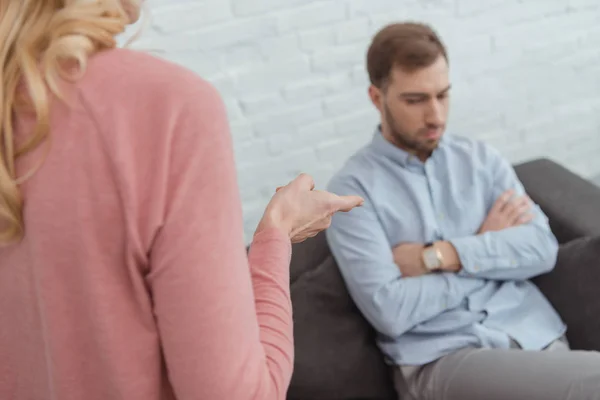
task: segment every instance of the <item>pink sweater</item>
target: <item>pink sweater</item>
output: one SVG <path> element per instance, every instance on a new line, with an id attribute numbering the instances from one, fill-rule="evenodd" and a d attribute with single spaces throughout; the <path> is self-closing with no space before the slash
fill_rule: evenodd
<path id="1" fill-rule="evenodd" d="M 85 78 L 76 87 L 73 108 L 55 104 L 52 111 L 52 148 L 43 166 L 24 186 L 26 235 L 21 243 L 0 248 L 0 400 L 126 400 L 203 399 L 209 400 L 284 399 L 293 366 L 292 326 L 288 271 L 291 248 L 289 239 L 278 230 L 263 231 L 256 236 L 248 258 L 244 246 L 241 207 L 225 110 L 217 92 L 206 82 L 182 68 L 145 54 L 124 50 L 110 50 L 91 58 Z M 36 162 L 44 151 L 38 149 L 19 164 L 21 173 Z M 22 117 L 17 130 L 21 136 L 29 124 Z"/>

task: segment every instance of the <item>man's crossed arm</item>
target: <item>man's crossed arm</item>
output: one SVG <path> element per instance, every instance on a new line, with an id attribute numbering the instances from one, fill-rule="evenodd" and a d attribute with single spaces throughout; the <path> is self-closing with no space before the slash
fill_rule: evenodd
<path id="1" fill-rule="evenodd" d="M 392 337 L 400 336 L 417 325 L 433 318 L 449 309 L 457 307 L 465 297 L 485 284 L 484 280 L 459 275 L 455 273 L 437 273 L 416 278 L 404 277 L 394 260 L 393 253 L 383 228 L 368 197 L 357 182 L 341 182 L 337 181 L 330 185 L 330 190 L 338 194 L 348 193 L 361 194 L 366 201 L 363 207 L 355 209 L 348 213 L 334 214 L 332 225 L 326 232 L 327 238 L 347 287 L 355 303 L 365 317 L 379 333 Z"/>
<path id="2" fill-rule="evenodd" d="M 424 273 L 422 257 L 423 244 L 412 243 L 393 249 L 389 247 L 388 240 L 368 195 L 359 182 L 351 180 L 332 182 L 331 191 L 338 194 L 358 194 L 367 200 L 364 206 L 349 213 L 336 214 L 333 218 L 333 224 L 326 232 L 331 249 L 354 301 L 363 314 L 380 333 L 393 337 L 397 336 L 461 303 L 466 296 L 482 287 L 486 279 L 513 280 L 527 279 L 551 270 L 555 263 L 558 246 L 555 238 L 550 230 L 546 216 L 524 196 L 524 190 L 510 165 L 500 159 L 493 167 L 498 203 L 491 211 L 479 230 L 472 235 L 436 243 L 443 255 L 445 264 L 440 272 L 411 277 Z M 509 203 L 500 194 L 511 188 L 520 200 Z"/>
<path id="3" fill-rule="evenodd" d="M 510 188 L 499 196 L 477 233 L 473 235 L 436 242 L 434 245 L 441 254 L 442 264 L 441 271 L 454 272 L 462 276 L 501 280 L 525 280 L 552 270 L 555 264 L 558 248 L 558 244 L 550 229 L 547 218 L 537 206 L 533 204 L 525 193 L 512 168 L 506 161 L 499 159 L 495 171 L 495 186 L 501 188 Z M 404 276 L 419 276 L 428 272 L 422 260 L 423 244 L 405 243 L 393 249 L 394 259 Z"/>

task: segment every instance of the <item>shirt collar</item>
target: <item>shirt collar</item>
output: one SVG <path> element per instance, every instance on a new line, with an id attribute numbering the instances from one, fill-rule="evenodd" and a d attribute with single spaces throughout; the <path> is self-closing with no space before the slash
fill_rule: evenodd
<path id="1" fill-rule="evenodd" d="M 379 154 L 381 154 L 400 164 L 402 167 L 406 167 L 410 163 L 417 163 L 422 164 L 420 160 L 415 156 L 400 148 L 388 141 L 383 135 L 380 124 L 375 131 L 371 144 L 371 147 Z M 443 135 L 440 140 L 438 148 L 441 147 L 444 141 Z M 433 153 L 437 152 L 435 149 Z"/>

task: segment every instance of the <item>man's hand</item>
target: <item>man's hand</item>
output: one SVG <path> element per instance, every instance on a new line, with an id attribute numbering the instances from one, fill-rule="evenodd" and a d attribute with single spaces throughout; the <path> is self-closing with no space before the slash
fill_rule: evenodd
<path id="1" fill-rule="evenodd" d="M 477 234 L 482 234 L 486 232 L 497 231 L 527 223 L 533 219 L 533 214 L 529 212 L 531 208 L 531 203 L 528 196 L 523 196 L 518 198 L 514 198 L 514 190 L 511 189 L 503 193 L 496 201 L 479 230 Z"/>
<path id="2" fill-rule="evenodd" d="M 424 244 L 414 243 L 403 243 L 393 249 L 394 261 L 399 268 L 403 277 L 414 277 L 423 275 L 427 273 L 427 271 L 422 258 L 422 253 L 424 248 Z"/>

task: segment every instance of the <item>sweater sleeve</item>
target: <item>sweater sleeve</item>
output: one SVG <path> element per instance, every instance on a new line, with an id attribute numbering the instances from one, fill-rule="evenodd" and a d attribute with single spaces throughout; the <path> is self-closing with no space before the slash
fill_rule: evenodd
<path id="1" fill-rule="evenodd" d="M 248 256 L 244 244 L 241 202 L 239 195 L 231 139 L 224 106 L 217 92 L 205 82 L 188 91 L 194 92 L 174 117 L 163 224 L 157 233 L 151 251 L 148 281 L 154 304 L 154 309 L 169 379 L 179 400 L 204 399 L 269 400 L 284 399 L 291 377 L 293 362 L 293 338 L 289 284 L 290 240 L 283 232 L 273 229 L 257 233 Z"/>

